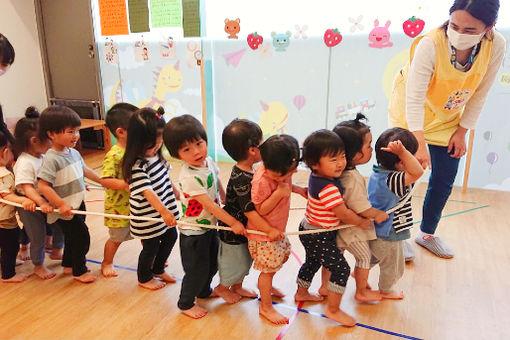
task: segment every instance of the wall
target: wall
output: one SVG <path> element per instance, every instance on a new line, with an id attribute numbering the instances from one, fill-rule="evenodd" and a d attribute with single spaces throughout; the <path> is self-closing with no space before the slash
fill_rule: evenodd
<path id="1" fill-rule="evenodd" d="M 8 1 L 2 0 L 0 15 L 0 32 L 6 36 L 14 47 L 16 55 L 15 60 L 9 71 L 0 78 L 0 102 L 3 108 L 4 114 L 8 123 L 15 122 L 19 117 L 23 115 L 27 106 L 33 105 L 42 110 L 47 106 L 46 92 L 36 19 L 34 0 L 24 0 Z"/>

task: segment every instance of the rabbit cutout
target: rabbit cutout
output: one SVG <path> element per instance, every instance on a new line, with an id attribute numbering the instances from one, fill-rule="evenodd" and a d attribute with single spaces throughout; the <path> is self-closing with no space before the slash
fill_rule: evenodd
<path id="1" fill-rule="evenodd" d="M 379 27 L 379 21 L 377 18 L 374 22 L 374 27 L 371 31 L 369 35 L 369 41 L 372 43 L 369 43 L 369 47 L 378 48 L 392 47 L 393 43 L 389 41 L 390 39 L 390 33 L 388 29 L 391 23 L 390 19 L 387 21 L 384 27 Z"/>

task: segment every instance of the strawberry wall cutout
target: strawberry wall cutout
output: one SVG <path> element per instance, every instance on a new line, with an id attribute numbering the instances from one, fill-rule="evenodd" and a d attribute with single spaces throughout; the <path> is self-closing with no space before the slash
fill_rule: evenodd
<path id="1" fill-rule="evenodd" d="M 337 28 L 333 29 L 327 29 L 324 34 L 324 41 L 327 47 L 333 47 L 339 44 L 342 40 L 342 36 Z"/>
<path id="2" fill-rule="evenodd" d="M 423 31 L 425 24 L 425 22 L 421 19 L 417 18 L 414 16 L 403 22 L 403 30 L 405 34 L 412 38 L 416 37 L 418 35 Z"/>
<path id="3" fill-rule="evenodd" d="M 252 32 L 254 33 L 250 33 L 247 38 L 247 42 L 249 46 L 252 50 L 255 50 L 259 48 L 259 47 L 263 42 L 263 37 L 256 32 Z"/>

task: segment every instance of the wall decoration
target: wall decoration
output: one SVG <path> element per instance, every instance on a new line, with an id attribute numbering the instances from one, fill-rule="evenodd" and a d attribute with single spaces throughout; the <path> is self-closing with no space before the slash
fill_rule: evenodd
<path id="1" fill-rule="evenodd" d="M 237 33 L 241 32 L 240 31 L 240 19 L 238 18 L 234 20 L 231 20 L 227 18 L 224 20 L 225 26 L 224 28 L 225 32 L 229 34 L 228 39 L 238 39 Z"/>
<path id="2" fill-rule="evenodd" d="M 391 23 L 390 19 L 387 21 L 384 27 L 379 27 L 379 22 L 377 18 L 374 22 L 374 27 L 371 31 L 369 35 L 369 41 L 372 43 L 369 43 L 369 47 L 377 48 L 381 48 L 390 47 L 394 45 L 390 40 L 390 33 L 388 29 Z"/>
<path id="3" fill-rule="evenodd" d="M 129 20 L 130 29 L 131 33 L 147 32 L 150 30 L 149 25 L 149 17 L 148 0 L 128 0 Z"/>
<path id="4" fill-rule="evenodd" d="M 488 162 L 490 166 L 489 169 L 489 173 L 491 170 L 493 165 L 497 162 L 499 157 L 498 156 L 495 152 L 489 152 L 486 157 L 486 161 Z"/>
<path id="5" fill-rule="evenodd" d="M 361 22 L 363 18 L 363 15 L 359 15 L 356 19 L 349 17 L 348 21 L 352 23 L 351 29 L 350 27 L 350 32 L 354 33 L 355 32 L 358 30 L 363 32 L 364 26 Z"/>
<path id="6" fill-rule="evenodd" d="M 129 34 L 128 25 L 126 6 L 125 0 L 99 0 L 99 10 L 101 30 L 101 35 L 106 36 L 120 35 Z"/>
<path id="7" fill-rule="evenodd" d="M 259 122 L 258 123 L 262 130 L 264 138 L 265 139 L 272 135 L 277 134 L 286 133 L 286 127 L 288 120 L 288 111 L 284 104 L 280 102 L 269 102 L 267 105 L 264 101 L 260 101 L 263 111 L 260 116 Z"/>
<path id="8" fill-rule="evenodd" d="M 327 29 L 324 34 L 323 39 L 327 47 L 333 47 L 337 45 L 341 42 L 343 37 L 342 36 L 337 28 L 333 28 L 335 29 Z"/>
<path id="9" fill-rule="evenodd" d="M 182 12 L 183 18 L 182 20 L 184 37 L 201 37 L 200 26 L 200 7 L 199 0 L 182 0 Z"/>
<path id="10" fill-rule="evenodd" d="M 499 76 L 498 80 L 500 85 L 503 86 L 510 86 L 510 73 L 506 72 L 508 73 L 503 73 Z"/>
<path id="11" fill-rule="evenodd" d="M 195 68 L 199 67 L 198 63 L 197 62 L 197 56 L 199 52 L 201 56 L 201 52 L 200 49 L 201 49 L 199 41 L 188 41 L 186 45 L 186 56 L 187 66 L 190 68 Z"/>
<path id="12" fill-rule="evenodd" d="M 403 30 L 405 34 L 412 38 L 416 37 L 417 36 L 423 31 L 425 24 L 425 22 L 421 19 L 417 18 L 414 16 L 403 22 Z"/>
<path id="13" fill-rule="evenodd" d="M 490 131 L 485 131 L 483 134 L 483 138 L 487 141 L 491 141 L 492 137 L 492 132 Z"/>
<path id="14" fill-rule="evenodd" d="M 150 15 L 153 28 L 162 27 L 182 27 L 182 19 L 181 0 L 150 0 Z"/>
<path id="15" fill-rule="evenodd" d="M 170 64 L 163 67 L 158 67 L 154 73 L 156 83 L 153 90 L 152 95 L 150 98 L 143 99 L 138 101 L 138 107 L 150 107 L 156 109 L 160 106 L 166 107 L 168 104 L 165 100 L 165 96 L 169 93 L 177 92 L 181 88 L 183 80 L 182 74 L 179 68 L 180 64 L 178 60 L 175 64 Z"/>
<path id="16" fill-rule="evenodd" d="M 240 50 L 224 54 L 223 55 L 224 59 L 225 58 L 227 65 L 231 65 L 236 68 L 244 55 L 246 51 L 246 49 L 242 49 Z"/>
<path id="17" fill-rule="evenodd" d="M 269 57 L 273 56 L 272 55 L 271 48 L 271 44 L 267 42 L 265 44 L 261 44 L 258 49 L 260 50 L 260 58 Z"/>
<path id="18" fill-rule="evenodd" d="M 306 103 L 306 99 L 304 95 L 296 95 L 293 100 L 293 102 L 295 106 L 298 110 L 301 110 L 304 106 Z"/>
<path id="19" fill-rule="evenodd" d="M 308 27 L 306 24 L 301 26 L 298 25 L 295 25 L 296 33 L 295 31 L 294 37 L 295 39 L 299 39 L 300 37 L 303 39 L 307 39 L 307 36 L 305 32 L 308 28 Z"/>
<path id="20" fill-rule="evenodd" d="M 175 44 L 172 37 L 168 37 L 167 41 L 162 43 L 160 43 L 160 54 L 161 58 L 165 58 L 174 59 L 176 58 L 176 53 Z"/>
<path id="21" fill-rule="evenodd" d="M 114 42 L 111 38 L 110 40 L 107 39 L 104 44 L 104 50 L 103 48 L 104 58 L 105 62 L 111 64 L 117 64 L 119 63 L 118 50 L 118 44 Z"/>
<path id="22" fill-rule="evenodd" d="M 275 47 L 275 51 L 280 52 L 285 52 L 287 47 L 290 45 L 290 39 L 291 33 L 292 32 L 288 31 L 284 34 L 278 34 L 274 31 L 270 34 L 273 39 L 273 46 Z"/>
<path id="23" fill-rule="evenodd" d="M 263 37 L 256 32 L 252 32 L 254 33 L 250 33 L 247 37 L 247 42 L 250 48 L 254 50 L 258 49 L 259 47 L 263 42 Z"/>
<path id="24" fill-rule="evenodd" d="M 148 47 L 144 41 L 142 36 L 141 40 L 135 42 L 134 45 L 134 50 L 135 60 L 138 62 L 149 62 L 150 60 L 149 48 Z"/>

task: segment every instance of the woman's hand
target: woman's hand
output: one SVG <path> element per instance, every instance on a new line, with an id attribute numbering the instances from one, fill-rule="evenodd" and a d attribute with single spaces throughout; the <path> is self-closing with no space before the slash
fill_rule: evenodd
<path id="1" fill-rule="evenodd" d="M 421 165 L 423 169 L 429 168 L 431 167 L 431 163 L 430 154 L 426 145 L 423 131 L 413 131 L 412 133 L 414 134 L 418 142 L 418 149 L 417 151 L 414 155 Z"/>
<path id="2" fill-rule="evenodd" d="M 462 127 L 460 125 L 455 132 L 451 137 L 448 146 L 448 152 L 452 158 L 459 158 L 465 155 L 466 151 L 465 135 L 467 131 L 468 130 Z M 452 152 L 453 149 L 453 154 Z"/>

